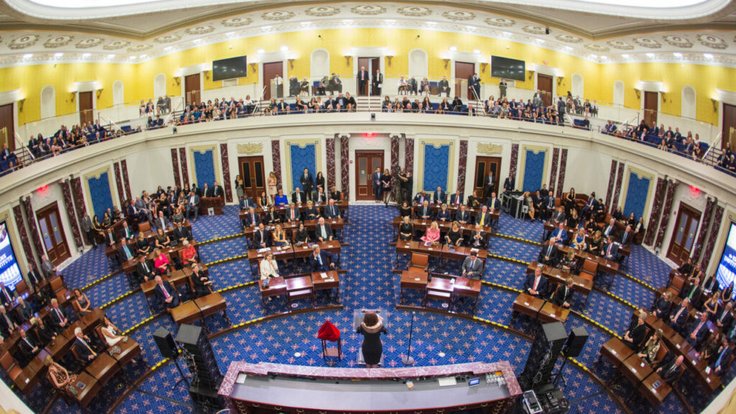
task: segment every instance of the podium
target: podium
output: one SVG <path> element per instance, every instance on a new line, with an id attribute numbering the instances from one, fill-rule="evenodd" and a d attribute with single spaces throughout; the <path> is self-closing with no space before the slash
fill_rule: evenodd
<path id="1" fill-rule="evenodd" d="M 201 197 L 199 207 L 199 215 L 201 216 L 209 214 L 209 209 L 212 208 L 215 215 L 222 215 L 224 206 L 224 199 L 221 197 Z"/>
<path id="2" fill-rule="evenodd" d="M 364 314 L 368 312 L 374 312 L 381 318 L 383 322 L 383 326 L 387 329 L 389 328 L 389 313 L 380 308 L 378 309 L 355 309 L 353 313 L 353 327 L 355 331 L 359 328 L 363 320 Z M 360 365 L 365 365 L 365 361 L 362 352 L 362 347 L 360 347 L 358 351 L 357 363 Z M 385 354 L 381 354 L 381 360 L 378 365 L 384 366 L 384 358 Z"/>

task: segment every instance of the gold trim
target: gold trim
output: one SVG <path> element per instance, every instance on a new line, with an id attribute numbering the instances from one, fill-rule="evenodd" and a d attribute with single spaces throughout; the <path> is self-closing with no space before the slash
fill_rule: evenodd
<path id="1" fill-rule="evenodd" d="M 237 150 L 238 154 L 244 155 L 259 154 L 263 153 L 263 143 L 248 143 L 244 144 L 237 144 Z"/>
<path id="2" fill-rule="evenodd" d="M 188 173 L 190 178 L 190 182 L 196 183 L 199 188 L 202 188 L 204 184 L 197 182 L 196 173 L 196 166 L 194 157 L 194 153 L 197 152 L 201 154 L 211 150 L 212 152 L 214 173 L 215 179 L 224 189 L 224 184 L 222 180 L 222 176 L 221 157 L 218 144 L 212 144 L 208 145 L 203 145 L 188 147 L 188 156 L 189 160 L 188 167 Z M 206 184 L 210 185 L 213 183 L 208 183 Z"/>
<path id="3" fill-rule="evenodd" d="M 292 187 L 291 145 L 296 145 L 300 148 L 304 149 L 309 145 L 315 145 L 315 169 L 314 174 L 321 170 L 320 169 L 322 165 L 322 156 L 321 139 L 294 139 L 284 141 L 285 148 L 284 149 L 285 158 L 282 158 L 282 164 L 286 171 L 281 183 L 281 186 L 284 190 L 284 194 L 291 194 L 294 190 Z"/>
<path id="4" fill-rule="evenodd" d="M 423 182 L 425 155 L 425 146 L 430 145 L 436 149 L 438 149 L 443 146 L 449 146 L 448 157 L 447 188 L 444 188 L 445 192 L 452 193 L 451 188 L 456 188 L 455 175 L 456 171 L 455 160 L 455 141 L 446 139 L 419 139 L 418 152 L 417 160 L 415 171 L 417 171 L 416 177 L 419 188 L 423 191 L 432 192 L 436 189 L 427 189 L 423 188 L 424 183 Z"/>
<path id="5" fill-rule="evenodd" d="M 498 144 L 488 143 L 478 143 L 476 148 L 478 154 L 494 155 L 498 154 L 502 154 L 503 150 L 503 146 Z"/>
<path id="6" fill-rule="evenodd" d="M 548 179 L 551 161 L 549 154 L 550 147 L 533 145 L 520 145 L 520 153 L 518 157 L 519 161 L 517 168 L 517 175 L 519 175 L 519 180 L 516 182 L 520 184 L 519 188 L 523 189 L 523 185 L 525 176 L 525 170 L 527 151 L 531 151 L 536 155 L 542 152 L 545 154 L 542 178 L 540 187 L 548 183 Z M 560 147 L 560 157 L 561 155 L 561 149 Z"/>

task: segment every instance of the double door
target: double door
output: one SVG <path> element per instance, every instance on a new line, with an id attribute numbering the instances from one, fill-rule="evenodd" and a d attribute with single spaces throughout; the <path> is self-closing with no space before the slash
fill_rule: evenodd
<path id="1" fill-rule="evenodd" d="M 356 151 L 356 173 L 356 200 L 372 200 L 376 198 L 373 190 L 372 175 L 378 167 L 383 173 L 384 151 Z"/>
<path id="2" fill-rule="evenodd" d="M 485 190 L 485 183 L 487 178 L 491 173 L 493 176 L 493 190 L 499 195 L 499 188 L 501 165 L 501 157 L 489 157 L 477 156 L 476 161 L 473 189 L 474 195 L 477 197 L 490 197 L 490 194 L 484 194 Z M 467 194 L 466 198 L 471 194 Z"/>
<path id="3" fill-rule="evenodd" d="M 376 74 L 376 70 L 380 70 L 380 58 L 376 57 L 358 57 L 358 76 L 356 79 L 356 90 L 358 90 L 358 96 L 362 96 L 377 95 L 377 91 L 372 90 L 372 81 Z M 368 74 L 367 78 L 364 83 L 360 81 L 360 74 L 361 68 L 365 68 Z"/>
<path id="4" fill-rule="evenodd" d="M 248 196 L 252 197 L 255 202 L 262 192 L 266 190 L 264 170 L 264 162 L 262 156 L 250 156 L 248 157 L 238 157 L 239 171 L 244 183 L 244 191 Z"/>
<path id="5" fill-rule="evenodd" d="M 65 235 L 61 220 L 57 203 L 55 202 L 37 211 L 36 215 L 45 249 L 49 259 L 54 265 L 58 265 L 70 257 L 70 251 L 66 241 Z"/>
<path id="6" fill-rule="evenodd" d="M 695 209 L 681 202 L 677 217 L 674 233 L 671 240 L 667 257 L 674 262 L 679 265 L 685 262 L 690 255 L 693 249 L 701 216 L 701 213 Z"/>

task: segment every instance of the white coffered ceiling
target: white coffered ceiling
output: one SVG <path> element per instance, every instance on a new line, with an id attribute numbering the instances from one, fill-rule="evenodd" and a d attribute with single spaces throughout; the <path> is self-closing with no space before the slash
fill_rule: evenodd
<path id="1" fill-rule="evenodd" d="M 535 0 L 493 1 L 483 0 L 406 2 L 398 1 L 365 3 L 255 0 L 249 1 L 221 0 L 91 0 L 0 0 L 0 65 L 26 64 L 53 61 L 125 61 L 146 59 L 175 51 L 236 38 L 286 31 L 357 27 L 391 27 L 471 33 L 491 37 L 501 37 L 603 62 L 626 61 L 681 61 L 736 66 L 736 4 L 729 0 L 649 0 L 645 2 L 630 0 Z M 641 18 L 655 12 L 656 19 Z M 79 6 L 93 4 L 93 8 Z M 647 4 L 637 8 L 636 3 Z"/>

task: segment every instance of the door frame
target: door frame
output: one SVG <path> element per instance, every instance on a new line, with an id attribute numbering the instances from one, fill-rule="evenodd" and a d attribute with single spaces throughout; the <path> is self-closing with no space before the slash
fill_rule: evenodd
<path id="1" fill-rule="evenodd" d="M 695 244 L 697 240 L 698 231 L 702 217 L 702 212 L 695 208 L 681 201 L 677 210 L 673 229 L 665 257 L 674 262 L 679 266 L 683 263 L 678 261 L 671 257 L 672 251 L 676 241 L 677 230 L 679 226 L 681 217 L 684 217 L 683 212 L 684 211 L 691 213 L 686 217 L 697 217 L 696 222 L 698 224 L 695 229 L 695 236 L 692 243 Z M 694 244 L 688 252 L 688 258 L 692 253 L 692 248 L 695 248 Z"/>
<path id="2" fill-rule="evenodd" d="M 354 193 L 356 201 L 366 201 L 375 200 L 375 196 L 372 191 L 372 183 L 368 184 L 369 192 L 366 196 L 361 196 L 358 189 L 359 177 L 360 174 L 359 169 L 359 155 L 371 155 L 372 157 L 380 158 L 381 162 L 381 171 L 385 171 L 385 151 L 382 149 L 355 149 L 355 168 L 354 173 L 355 187 L 355 191 Z M 369 177 L 374 172 L 371 164 L 368 175 Z"/>
<path id="3" fill-rule="evenodd" d="M 646 119 L 646 99 L 647 93 L 656 94 L 657 96 L 656 100 L 657 108 L 656 112 L 657 116 L 654 122 L 654 126 L 656 126 L 659 120 L 658 116 L 661 108 L 661 94 L 659 91 L 647 90 L 642 90 L 641 107 L 643 119 Z M 649 127 L 652 128 L 651 124 Z"/>
<path id="4" fill-rule="evenodd" d="M 472 177 L 471 192 L 475 195 L 474 193 L 477 188 L 475 185 L 475 181 L 478 171 L 478 167 L 479 161 L 498 161 L 496 172 L 494 178 L 494 190 L 497 194 L 497 198 L 500 194 L 499 190 L 500 180 L 500 172 L 502 168 L 503 162 L 503 157 L 499 156 L 476 156 L 475 160 L 475 164 Z M 463 194 L 466 199 L 471 194 L 465 194 L 463 190 Z M 483 193 L 481 187 L 481 198 Z M 484 177 L 487 175 L 487 171 Z"/>
<path id="5" fill-rule="evenodd" d="M 238 156 L 237 162 L 238 168 L 238 173 L 243 179 L 245 182 L 245 176 L 243 168 L 244 163 L 255 158 L 260 158 L 262 172 L 263 182 L 263 191 L 267 191 L 267 180 L 265 164 L 265 160 L 263 155 L 253 155 L 249 156 Z M 253 187 L 245 187 L 245 194 L 251 196 L 255 200 L 261 194 L 251 193 L 248 192 L 253 190 Z M 238 194 L 234 191 L 234 197 Z M 255 180 L 255 177 L 252 179 Z"/>
<path id="6" fill-rule="evenodd" d="M 58 220 L 59 231 L 62 238 L 61 242 L 64 246 L 66 250 L 66 256 L 60 261 L 57 255 L 53 261 L 50 256 L 49 258 L 53 264 L 57 265 L 70 258 L 72 254 L 71 249 L 67 240 L 60 210 L 57 201 L 55 201 L 35 211 L 36 220 L 39 222 L 38 231 L 41 232 L 41 227 L 40 225 L 41 217 L 47 217 L 49 212 L 55 212 Z M 43 235 L 39 233 L 44 249 L 44 253 L 48 255 L 48 249 L 43 240 Z M 54 239 L 52 235 L 52 239 Z"/>
<path id="7" fill-rule="evenodd" d="M 534 92 L 541 90 L 539 86 L 539 77 L 542 76 L 546 78 L 550 78 L 551 82 L 550 101 L 550 105 L 555 103 L 554 97 L 556 96 L 556 79 L 555 75 L 546 73 L 540 73 L 539 71 L 535 73 L 535 85 Z"/>
<path id="8" fill-rule="evenodd" d="M 182 95 L 184 104 L 187 105 L 187 100 L 186 92 L 187 94 L 186 85 L 186 81 L 187 77 L 197 75 L 199 79 L 199 102 L 204 101 L 203 94 L 204 88 L 203 75 L 202 71 L 193 73 L 186 74 L 182 76 L 182 83 L 183 93 Z"/>

